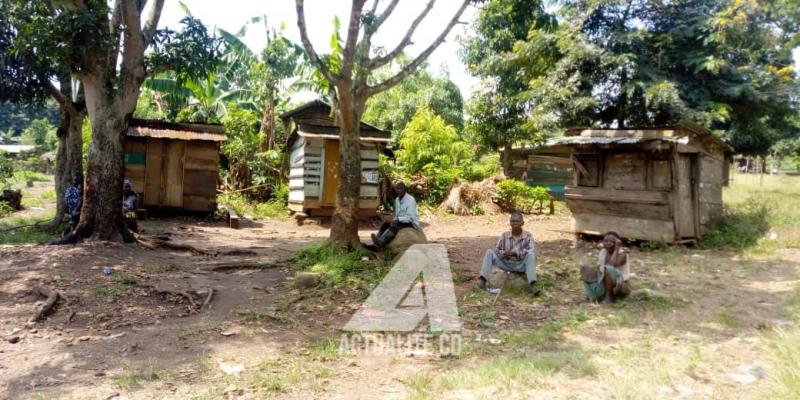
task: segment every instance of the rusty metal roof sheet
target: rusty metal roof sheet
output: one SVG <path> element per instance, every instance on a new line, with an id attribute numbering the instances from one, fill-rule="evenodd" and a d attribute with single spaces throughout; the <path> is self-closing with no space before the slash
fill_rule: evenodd
<path id="1" fill-rule="evenodd" d="M 162 138 L 182 140 L 194 140 L 217 141 L 219 142 L 227 140 L 226 136 L 222 134 L 206 132 L 199 132 L 185 131 L 170 129 L 164 129 L 145 127 L 132 127 L 127 130 L 127 136 L 132 137 L 143 137 Z"/>
<path id="2" fill-rule="evenodd" d="M 683 144 L 689 144 L 689 136 L 673 136 L 651 137 L 617 137 L 595 136 L 565 136 L 561 137 L 552 138 L 547 141 L 546 146 L 571 145 L 613 144 L 635 144 L 653 141 L 659 141 Z"/>

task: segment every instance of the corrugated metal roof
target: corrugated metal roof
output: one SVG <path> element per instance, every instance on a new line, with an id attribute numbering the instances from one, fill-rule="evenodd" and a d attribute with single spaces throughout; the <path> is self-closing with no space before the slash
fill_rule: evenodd
<path id="1" fill-rule="evenodd" d="M 303 137 L 316 138 L 333 139 L 337 140 L 340 138 L 338 134 L 330 134 L 312 133 L 301 131 L 297 131 L 298 135 Z M 391 143 L 393 139 L 389 138 L 375 137 L 365 136 L 361 136 L 360 141 L 368 142 Z"/>
<path id="2" fill-rule="evenodd" d="M 180 130 L 160 128 L 156 128 L 139 126 L 130 126 L 127 132 L 127 136 L 132 137 L 143 137 L 162 138 L 182 140 L 196 140 L 215 141 L 219 142 L 227 140 L 227 137 L 223 134 L 208 132 L 200 132 Z"/>
<path id="3" fill-rule="evenodd" d="M 595 136 L 566 136 L 564 137 L 558 137 L 549 139 L 546 143 L 546 146 L 571 145 L 592 144 L 636 144 L 651 141 L 660 141 L 683 144 L 689 144 L 689 136 L 670 137 L 668 136 L 654 138 L 636 137 L 617 137 Z"/>

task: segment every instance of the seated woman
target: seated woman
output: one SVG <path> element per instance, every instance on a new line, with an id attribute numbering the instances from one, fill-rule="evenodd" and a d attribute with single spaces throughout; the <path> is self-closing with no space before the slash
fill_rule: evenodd
<path id="1" fill-rule="evenodd" d="M 604 235 L 603 246 L 598 255 L 598 266 L 585 265 L 581 267 L 581 276 L 586 288 L 588 300 L 598 301 L 603 298 L 602 304 L 611 304 L 614 300 L 626 297 L 631 291 L 629 282 L 630 274 L 627 253 L 623 250 L 621 238 L 616 232 L 610 231 Z"/>

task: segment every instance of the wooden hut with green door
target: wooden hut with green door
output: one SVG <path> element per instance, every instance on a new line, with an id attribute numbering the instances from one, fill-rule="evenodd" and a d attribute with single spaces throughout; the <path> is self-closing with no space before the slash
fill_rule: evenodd
<path id="1" fill-rule="evenodd" d="M 133 119 L 126 133 L 125 146 L 125 172 L 134 189 L 140 196 L 140 206 L 148 208 L 167 208 L 203 212 L 211 212 L 216 210 L 216 201 L 220 155 L 220 143 L 226 140 L 224 127 L 220 125 L 171 123 L 162 121 Z"/>

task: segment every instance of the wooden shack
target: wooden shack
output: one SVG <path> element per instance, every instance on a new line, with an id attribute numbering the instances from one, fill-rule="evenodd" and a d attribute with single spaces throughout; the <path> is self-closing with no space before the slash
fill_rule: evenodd
<path id="1" fill-rule="evenodd" d="M 728 158 L 733 151 L 728 145 L 698 125 L 686 121 L 671 127 L 636 129 L 575 129 L 567 131 L 565 136 L 549 140 L 545 147 L 551 151 L 568 150 L 574 166 L 573 182 L 565 190 L 566 202 L 573 215 L 575 233 L 597 235 L 613 230 L 630 239 L 661 241 L 671 243 L 695 240 L 709 229 L 722 212 L 722 187 L 728 183 Z"/>
<path id="2" fill-rule="evenodd" d="M 288 206 L 290 210 L 310 216 L 331 216 L 334 209 L 339 181 L 339 128 L 328 104 L 317 100 L 280 115 L 288 133 L 286 149 L 289 153 L 289 161 L 290 169 Z M 380 202 L 379 189 L 378 154 L 387 151 L 386 147 L 392 141 L 390 132 L 384 131 L 361 121 L 360 132 L 361 154 L 361 188 L 359 204 L 359 216 L 375 215 Z"/>
<path id="3" fill-rule="evenodd" d="M 511 154 L 511 167 L 508 173 L 509 177 L 525 182 L 529 186 L 539 186 L 547 188 L 554 199 L 559 200 L 564 200 L 566 187 L 572 183 L 574 170 L 569 148 L 525 147 L 512 149 Z"/>
<path id="4" fill-rule="evenodd" d="M 218 125 L 171 123 L 160 121 L 133 119 L 126 133 L 125 146 L 125 155 L 126 177 L 130 180 L 135 191 L 140 194 L 141 205 L 150 208 L 161 207 L 204 212 L 210 212 L 216 209 L 216 199 L 220 153 L 220 143 L 226 140 L 224 126 Z"/>

